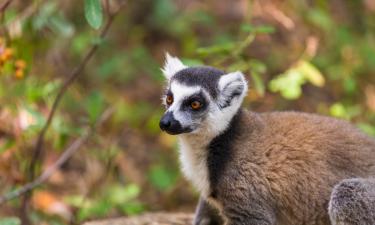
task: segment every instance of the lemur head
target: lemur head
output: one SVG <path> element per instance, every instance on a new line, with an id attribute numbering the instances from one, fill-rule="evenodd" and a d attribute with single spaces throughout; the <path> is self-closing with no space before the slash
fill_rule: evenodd
<path id="1" fill-rule="evenodd" d="M 160 128 L 170 134 L 196 133 L 195 134 L 207 133 L 216 135 L 225 130 L 232 118 L 238 110 L 247 92 L 247 83 L 242 73 L 238 72 L 226 73 L 220 70 L 210 67 L 187 67 L 177 58 L 167 54 L 165 64 L 162 70 L 167 80 L 167 86 L 165 94 L 162 99 L 163 102 L 166 107 L 166 111 L 160 122 Z"/>

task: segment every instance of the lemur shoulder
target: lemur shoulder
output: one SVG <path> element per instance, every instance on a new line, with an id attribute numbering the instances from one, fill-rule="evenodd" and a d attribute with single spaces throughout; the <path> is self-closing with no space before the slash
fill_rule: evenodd
<path id="1" fill-rule="evenodd" d="M 369 210 L 375 211 L 375 186 L 371 179 L 375 174 L 375 141 L 348 123 L 340 120 L 308 113 L 290 112 L 255 113 L 240 107 L 248 89 L 246 80 L 241 72 L 226 73 L 211 67 L 187 67 L 178 58 L 167 55 L 167 59 L 163 70 L 168 82 L 164 100 L 166 112 L 160 122 L 161 129 L 171 134 L 178 135 L 180 146 L 180 159 L 183 172 L 201 194 L 201 198 L 196 211 L 195 224 L 224 224 L 275 225 L 323 225 L 332 223 L 338 225 L 374 225 L 375 213 L 365 213 Z M 350 213 L 357 213 L 358 219 L 354 220 Z M 361 178 L 363 180 L 345 180 Z M 346 188 L 354 186 L 359 188 Z"/>

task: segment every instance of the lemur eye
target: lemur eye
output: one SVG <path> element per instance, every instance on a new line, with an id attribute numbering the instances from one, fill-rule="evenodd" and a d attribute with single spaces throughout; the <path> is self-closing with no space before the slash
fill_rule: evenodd
<path id="1" fill-rule="evenodd" d="M 171 105 L 173 102 L 173 96 L 171 95 L 167 95 L 166 99 L 166 103 L 167 105 Z"/>
<path id="2" fill-rule="evenodd" d="M 198 101 L 192 101 L 190 105 L 193 110 L 197 110 L 201 108 L 202 107 L 202 103 Z"/>

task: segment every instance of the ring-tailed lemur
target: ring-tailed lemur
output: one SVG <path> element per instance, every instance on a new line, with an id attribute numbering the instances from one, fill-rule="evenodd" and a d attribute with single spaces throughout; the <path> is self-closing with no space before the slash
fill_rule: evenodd
<path id="1" fill-rule="evenodd" d="M 375 184 L 370 180 L 359 179 L 343 180 L 356 177 L 368 178 L 375 175 L 375 141 L 344 121 L 312 114 L 293 112 L 255 113 L 240 108 L 248 89 L 246 80 L 241 72 L 226 73 L 211 67 L 187 67 L 177 58 L 168 55 L 163 71 L 168 83 L 163 102 L 166 107 L 166 112 L 160 121 L 160 128 L 170 134 L 178 135 L 180 146 L 180 158 L 183 172 L 201 194 L 194 223 L 198 225 L 209 224 L 292 225 L 327 225 L 331 223 L 337 225 L 374 225 Z"/>

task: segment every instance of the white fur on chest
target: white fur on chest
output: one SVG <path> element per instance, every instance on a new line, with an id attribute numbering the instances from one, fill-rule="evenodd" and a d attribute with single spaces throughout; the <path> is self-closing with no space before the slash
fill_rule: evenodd
<path id="1" fill-rule="evenodd" d="M 208 152 L 205 145 L 201 143 L 197 142 L 195 143 L 190 140 L 190 141 L 186 138 L 180 138 L 179 142 L 180 144 L 180 160 L 183 172 L 186 177 L 201 194 L 204 197 L 208 197 L 210 191 L 209 176 L 207 162 L 207 158 Z"/>
<path id="2" fill-rule="evenodd" d="M 230 119 L 230 113 L 224 114 L 226 113 L 214 111 L 217 114 L 209 113 L 205 122 L 201 126 L 201 128 L 192 133 L 188 134 L 184 134 L 179 136 L 180 151 L 180 161 L 183 173 L 186 177 L 200 193 L 203 197 L 207 198 L 211 192 L 210 188 L 209 177 L 209 173 L 207 161 L 208 153 L 208 146 L 212 139 L 221 133 L 228 126 Z M 213 118 L 218 117 L 218 114 L 220 118 L 219 122 Z"/>

